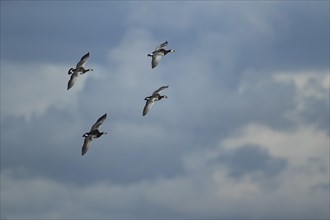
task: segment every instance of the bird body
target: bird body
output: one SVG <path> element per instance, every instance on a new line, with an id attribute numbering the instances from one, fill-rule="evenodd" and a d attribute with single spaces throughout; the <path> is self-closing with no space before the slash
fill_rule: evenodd
<path id="1" fill-rule="evenodd" d="M 165 95 L 160 95 L 159 92 L 169 87 L 170 86 L 163 86 L 158 89 L 154 91 L 152 95 L 145 98 L 146 102 L 146 103 L 143 110 L 143 116 L 144 116 L 149 112 L 153 105 L 154 105 L 155 101 L 158 101 L 164 98 L 169 98 Z"/>
<path id="2" fill-rule="evenodd" d="M 85 69 L 84 66 L 87 62 L 89 58 L 89 51 L 88 53 L 84 55 L 78 63 L 77 62 L 76 68 L 70 68 L 68 72 L 68 75 L 71 75 L 70 79 L 67 86 L 67 90 L 69 90 L 74 84 L 77 79 L 78 76 L 85 73 L 89 71 L 93 71 L 93 69 L 89 68 L 90 69 Z"/>
<path id="3" fill-rule="evenodd" d="M 152 63 L 151 61 L 152 68 L 155 68 L 159 63 L 161 59 L 161 57 L 165 56 L 166 54 L 171 52 L 175 52 L 175 50 L 171 49 L 170 50 L 166 50 L 165 48 L 168 44 L 168 43 L 166 40 L 165 42 L 155 48 L 155 50 L 151 53 L 147 55 L 152 57 Z"/>
<path id="4" fill-rule="evenodd" d="M 107 116 L 106 112 L 105 114 L 98 119 L 94 124 L 89 132 L 87 132 L 82 136 L 85 137 L 84 142 L 82 149 L 82 155 L 84 155 L 89 149 L 91 143 L 93 139 L 101 137 L 103 134 L 107 134 L 108 133 L 104 131 L 102 132 L 99 131 L 99 128 L 105 120 Z"/>

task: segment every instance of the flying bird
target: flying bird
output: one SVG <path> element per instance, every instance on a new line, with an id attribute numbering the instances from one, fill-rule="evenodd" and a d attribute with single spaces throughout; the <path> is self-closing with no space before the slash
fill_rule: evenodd
<path id="1" fill-rule="evenodd" d="M 154 91 L 152 95 L 145 98 L 144 100 L 146 100 L 146 103 L 143 110 L 143 116 L 144 116 L 149 112 L 153 105 L 154 105 L 155 101 L 158 101 L 162 99 L 163 98 L 169 98 L 165 95 L 163 95 L 163 96 L 159 94 L 159 92 L 169 87 L 170 86 L 163 86 L 158 89 Z"/>
<path id="2" fill-rule="evenodd" d="M 106 134 L 108 133 L 104 131 L 102 132 L 99 131 L 99 128 L 105 120 L 107 116 L 106 112 L 105 114 L 98 119 L 91 128 L 90 132 L 86 132 L 82 137 L 85 137 L 83 146 L 82 147 L 82 155 L 84 155 L 88 150 L 92 141 L 94 138 L 98 138 L 104 134 Z"/>
<path id="3" fill-rule="evenodd" d="M 74 84 L 78 76 L 85 73 L 89 71 L 93 71 L 93 69 L 89 68 L 90 69 L 85 69 L 84 66 L 87 62 L 89 58 L 89 51 L 88 53 L 84 55 L 78 63 L 77 62 L 76 68 L 70 68 L 68 72 L 68 75 L 71 75 L 70 79 L 67 86 L 67 90 L 69 90 Z"/>
<path id="4" fill-rule="evenodd" d="M 168 43 L 166 40 L 165 42 L 156 47 L 154 51 L 151 53 L 147 55 L 152 57 L 152 63 L 151 61 L 152 68 L 156 67 L 160 61 L 161 57 L 166 55 L 167 53 L 171 52 L 175 52 L 175 50 L 171 49 L 170 50 L 166 50 L 165 48 L 168 44 Z"/>

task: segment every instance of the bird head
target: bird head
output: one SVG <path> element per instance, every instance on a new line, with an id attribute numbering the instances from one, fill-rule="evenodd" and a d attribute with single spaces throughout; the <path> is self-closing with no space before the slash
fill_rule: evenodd
<path id="1" fill-rule="evenodd" d="M 88 133 L 86 133 L 81 137 L 87 137 L 88 135 Z"/>

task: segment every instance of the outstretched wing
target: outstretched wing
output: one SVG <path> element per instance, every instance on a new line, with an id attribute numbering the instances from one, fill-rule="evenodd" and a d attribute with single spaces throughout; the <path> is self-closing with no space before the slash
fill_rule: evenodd
<path id="1" fill-rule="evenodd" d="M 152 56 L 152 61 L 151 65 L 152 63 L 152 68 L 156 67 L 159 63 L 161 59 L 162 56 L 155 54 Z"/>
<path id="2" fill-rule="evenodd" d="M 68 80 L 67 90 L 69 90 L 74 84 L 78 77 L 78 72 L 73 72 L 75 73 L 72 73 L 69 82 Z"/>
<path id="3" fill-rule="evenodd" d="M 105 120 L 107 116 L 107 113 L 106 113 L 98 119 L 93 126 L 92 125 L 91 131 L 96 129 L 100 129 L 99 128 L 101 125 Z"/>
<path id="4" fill-rule="evenodd" d="M 145 116 L 147 114 L 154 104 L 154 100 L 151 98 L 149 98 L 146 102 L 146 103 L 143 110 L 143 116 Z"/>
<path id="5" fill-rule="evenodd" d="M 81 67 L 83 67 L 87 62 L 89 58 L 89 52 L 83 56 L 76 66 L 76 68 Z"/>
<path id="6" fill-rule="evenodd" d="M 87 135 L 89 136 L 85 137 L 83 146 L 82 147 L 82 155 L 84 155 L 88 150 L 91 144 L 93 137 L 92 135 Z"/>
<path id="7" fill-rule="evenodd" d="M 156 51 L 160 49 L 164 49 L 168 44 L 168 43 L 166 40 L 165 42 L 156 47 L 155 50 Z"/>
<path id="8" fill-rule="evenodd" d="M 153 92 L 153 95 L 157 94 L 161 91 L 169 87 L 170 86 L 163 86 Z"/>

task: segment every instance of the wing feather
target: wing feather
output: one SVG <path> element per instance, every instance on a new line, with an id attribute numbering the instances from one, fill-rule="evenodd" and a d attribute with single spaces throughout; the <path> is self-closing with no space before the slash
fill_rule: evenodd
<path id="1" fill-rule="evenodd" d="M 164 49 L 168 44 L 168 43 L 166 40 L 165 42 L 156 47 L 155 50 L 156 51 L 160 49 Z"/>
<path id="2" fill-rule="evenodd" d="M 158 65 L 160 61 L 162 56 L 155 54 L 152 56 L 152 68 L 154 68 Z"/>
<path id="3" fill-rule="evenodd" d="M 154 104 L 154 100 L 150 98 L 150 99 L 147 100 L 143 110 L 143 116 L 145 116 L 150 110 Z"/>
<path id="4" fill-rule="evenodd" d="M 89 136 L 85 137 L 83 146 L 82 147 L 82 155 L 83 155 L 88 151 L 92 141 L 93 137 L 92 135 L 87 135 Z"/>
<path id="5" fill-rule="evenodd" d="M 168 84 L 167 86 L 163 86 L 153 92 L 153 95 L 157 94 L 161 91 L 169 87 Z"/>
<path id="6" fill-rule="evenodd" d="M 91 131 L 94 130 L 99 129 L 99 128 L 101 125 L 105 120 L 107 116 L 107 113 L 106 113 L 98 119 L 94 124 L 91 129 Z"/>
<path id="7" fill-rule="evenodd" d="M 67 90 L 69 90 L 74 84 L 78 77 L 78 72 L 73 72 L 75 73 L 72 73 L 69 82 L 68 80 Z"/>
<path id="8" fill-rule="evenodd" d="M 81 67 L 83 67 L 87 62 L 89 58 L 89 52 L 83 56 L 76 66 L 76 68 Z"/>

